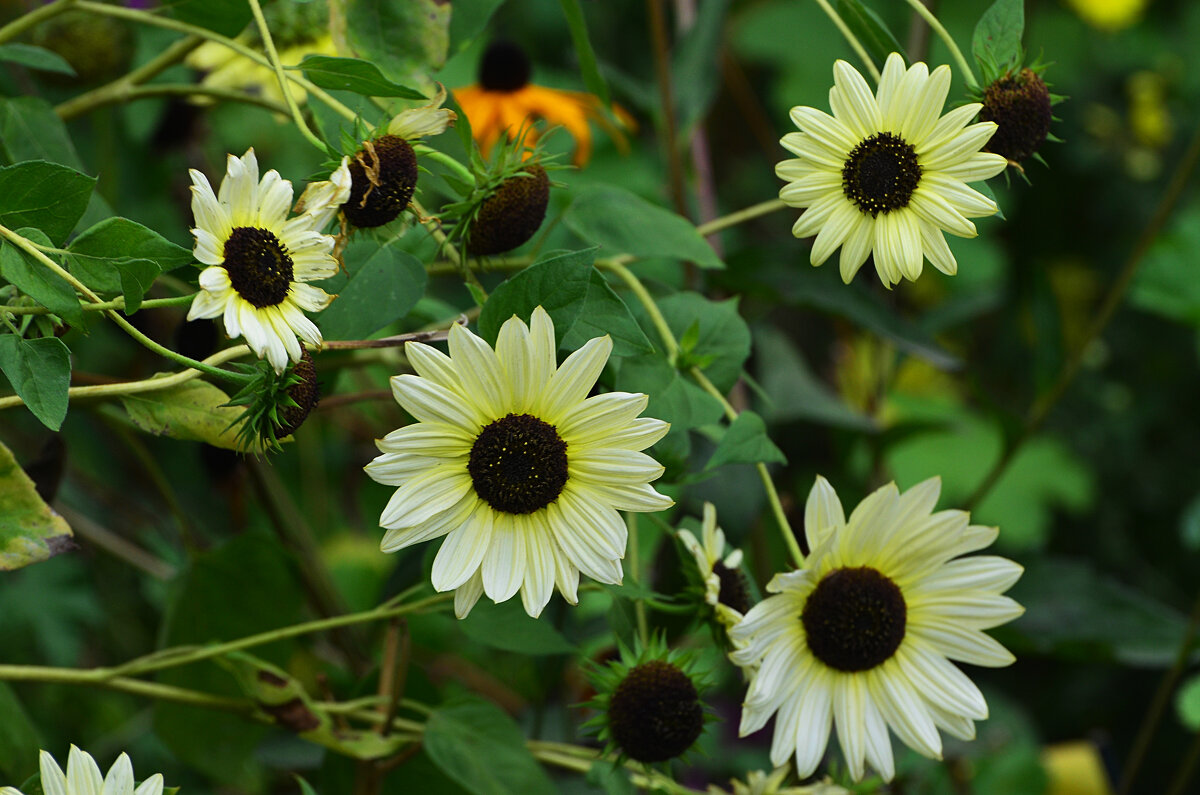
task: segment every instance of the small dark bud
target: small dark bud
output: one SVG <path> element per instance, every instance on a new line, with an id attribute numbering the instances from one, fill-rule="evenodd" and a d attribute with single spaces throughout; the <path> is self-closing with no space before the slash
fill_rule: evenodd
<path id="1" fill-rule="evenodd" d="M 1037 151 L 1048 136 L 1052 117 L 1052 103 L 1048 89 L 1041 77 L 1027 68 L 1014 75 L 1008 75 L 992 83 L 985 90 L 980 118 L 984 121 L 993 121 L 999 126 L 985 149 L 1015 162 L 1024 161 Z"/>
<path id="2" fill-rule="evenodd" d="M 632 668 L 614 691 L 608 709 L 608 725 L 614 741 L 631 759 L 647 763 L 664 761 L 682 755 L 702 733 L 704 722 L 703 708 L 696 688 L 690 677 L 674 664 L 661 660 L 652 660 Z"/>
<path id="3" fill-rule="evenodd" d="M 550 184 L 547 173 L 541 165 L 533 164 L 523 168 L 531 176 L 515 175 L 505 180 L 482 204 L 467 234 L 466 245 L 468 253 L 478 256 L 500 254 L 513 250 L 533 237 L 543 222 L 548 204 Z"/>
<path id="4" fill-rule="evenodd" d="M 412 146 L 402 138 L 389 134 L 373 140 L 366 141 L 348 164 L 352 182 L 349 198 L 342 207 L 342 212 L 351 224 L 360 228 L 373 228 L 391 222 L 405 210 L 413 196 L 418 178 L 417 158 Z"/>
<path id="5" fill-rule="evenodd" d="M 319 390 L 314 363 L 309 352 L 305 350 L 301 359 L 294 366 L 291 373 L 302 380 L 288 388 L 287 393 L 297 406 L 280 406 L 278 413 L 280 425 L 275 431 L 276 438 L 281 439 L 294 433 L 303 423 L 312 410 L 316 407 L 319 401 Z"/>

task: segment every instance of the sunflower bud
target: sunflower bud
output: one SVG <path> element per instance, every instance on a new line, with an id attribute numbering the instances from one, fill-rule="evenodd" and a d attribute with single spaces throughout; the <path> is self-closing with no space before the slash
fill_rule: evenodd
<path id="1" fill-rule="evenodd" d="M 495 191 L 483 201 L 467 233 L 466 246 L 468 253 L 478 256 L 500 254 L 516 248 L 532 238 L 543 222 L 548 204 L 550 183 L 546 170 L 537 163 L 524 167 L 523 173 L 514 174 L 503 181 Z"/>
<path id="2" fill-rule="evenodd" d="M 283 438 L 292 434 L 300 427 L 319 401 L 319 389 L 314 362 L 308 351 L 304 350 L 301 358 L 293 367 L 290 374 L 299 380 L 287 388 L 286 393 L 292 404 L 283 402 L 277 411 L 278 426 L 275 430 L 276 438 Z"/>
<path id="3" fill-rule="evenodd" d="M 1045 82 L 1033 69 L 1026 68 L 1015 74 L 1008 74 L 996 80 L 985 89 L 980 117 L 982 121 L 994 121 L 999 127 L 986 146 L 986 150 L 1000 155 L 1013 162 L 1020 162 L 1032 156 L 1047 138 L 1052 118 L 1052 99 Z"/>
<path id="4" fill-rule="evenodd" d="M 381 226 L 396 219 L 407 207 L 414 193 L 418 176 L 418 169 L 416 155 L 411 145 L 399 136 L 388 134 L 373 140 L 366 141 L 349 163 L 352 185 L 349 198 L 342 207 L 342 212 L 350 223 L 359 228 L 371 228 Z"/>
<path id="5" fill-rule="evenodd" d="M 238 432 L 239 450 L 273 452 L 280 450 L 279 440 L 291 435 L 299 428 L 319 402 L 319 389 L 314 362 L 306 349 L 299 360 L 281 374 L 275 372 L 273 366 L 262 360 L 253 365 L 234 365 L 234 369 L 253 377 L 226 405 L 246 407 L 236 423 L 240 426 Z"/>

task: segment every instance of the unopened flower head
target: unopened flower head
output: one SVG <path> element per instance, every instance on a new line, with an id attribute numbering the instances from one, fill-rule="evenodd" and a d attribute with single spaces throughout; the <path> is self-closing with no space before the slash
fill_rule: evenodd
<path id="1" fill-rule="evenodd" d="M 802 786 L 783 786 L 790 771 L 790 766 L 785 765 L 777 768 L 769 775 L 760 770 L 748 772 L 745 782 L 735 779 L 730 782 L 731 790 L 728 792 L 712 785 L 708 787 L 708 795 L 852 795 L 849 791 L 826 778 L 822 781 Z"/>
<path id="2" fill-rule="evenodd" d="M 758 730 L 775 715 L 771 760 L 777 766 L 793 758 L 800 777 L 811 775 L 825 752 L 832 723 L 852 777 L 861 780 L 867 763 L 887 781 L 895 774 L 888 729 L 907 745 L 927 757 L 941 758 L 940 729 L 966 741 L 975 738 L 974 721 L 987 718 L 987 706 L 978 688 L 950 660 L 992 667 L 1011 665 L 1014 656 L 983 631 L 1018 617 L 1024 608 L 1003 594 L 1019 577 L 1023 568 L 1007 559 L 991 556 L 958 557 L 991 544 L 999 530 L 970 524 L 968 513 L 953 510 L 934 512 L 941 481 L 931 478 L 901 494 L 892 483 L 867 496 L 847 519 L 832 487 L 819 476 L 806 505 L 805 532 L 811 551 L 801 570 L 777 575 L 767 587 L 774 594 L 755 606 L 729 634 L 742 645 L 730 658 L 743 667 L 756 666 L 743 707 L 740 731 L 743 736 Z"/>
<path id="3" fill-rule="evenodd" d="M 993 215 L 998 209 L 994 201 L 965 184 L 998 175 L 1008 164 L 1002 156 L 980 151 L 997 127 L 991 122 L 969 124 L 982 107 L 977 103 L 966 104 L 940 116 L 952 80 L 948 65 L 929 71 L 924 62 L 905 69 L 902 57 L 893 52 L 886 61 L 877 93 L 873 95 L 865 79 L 845 61 L 836 61 L 829 98 L 833 116 L 811 107 L 793 107 L 790 117 L 801 131 L 784 135 L 781 144 L 798 157 L 778 163 L 776 174 L 787 182 L 779 194 L 787 205 L 806 209 L 792 229 L 797 238 L 815 237 L 810 257 L 813 266 L 822 264 L 840 246 L 840 274 L 847 284 L 871 254 L 881 282 L 890 287 L 904 278 L 916 280 L 926 258 L 944 274 L 956 274 L 957 263 L 943 236 L 943 231 L 965 238 L 978 234 L 969 218 Z"/>
<path id="4" fill-rule="evenodd" d="M 390 380 L 397 402 L 418 421 L 394 431 L 377 442 L 382 454 L 365 467 L 372 479 L 397 489 L 379 519 L 386 532 L 381 548 L 388 553 L 430 539 L 446 537 L 433 563 L 432 582 L 437 591 L 456 590 L 455 613 L 464 617 L 483 593 L 497 603 L 520 593 L 526 612 L 538 617 L 556 587 L 567 601 L 575 605 L 580 571 L 603 583 L 620 583 L 627 538 L 626 524 L 617 511 L 658 511 L 673 504 L 650 485 L 664 468 L 642 451 L 662 438 L 670 427 L 661 420 L 638 417 L 649 401 L 645 394 L 611 392 L 588 396 L 613 348 L 609 336 L 592 339 L 557 366 L 554 326 L 546 311 L 537 306 L 528 326 L 516 316 L 503 323 L 494 347 L 458 324 L 449 329 L 449 356 L 426 344 L 408 342 L 405 353 L 416 374 L 397 375 Z"/>
<path id="5" fill-rule="evenodd" d="M 200 291 L 195 295 L 187 319 L 223 317 L 225 328 L 230 337 L 242 336 L 257 355 L 268 360 L 278 374 L 302 355 L 300 340 L 316 346 L 322 343 L 321 331 L 303 313 L 323 310 L 334 297 L 307 283 L 326 278 L 337 272 L 337 261 L 330 255 L 335 239 L 320 232 L 320 223 L 329 221 L 324 204 L 288 219 L 293 196 L 292 184 L 271 169 L 259 181 L 259 166 L 252 148 L 241 157 L 228 156 L 226 176 L 215 194 L 205 176 L 197 170 L 191 170 L 196 260 L 207 266 L 199 276 Z M 340 189 L 334 189 L 328 201 L 345 200 Z M 344 185 L 346 180 L 336 174 L 333 182 Z"/>
<path id="6" fill-rule="evenodd" d="M 160 773 L 148 778 L 135 788 L 135 781 L 131 762 L 127 754 L 122 753 L 112 765 L 106 776 L 102 776 L 94 759 L 87 753 L 72 745 L 69 754 L 66 773 L 61 769 L 51 754 L 45 751 L 40 752 L 40 774 L 42 791 L 50 795 L 145 795 L 162 795 L 165 781 Z M 12 787 L 0 788 L 0 795 L 23 795 L 20 791 Z"/>
<path id="7" fill-rule="evenodd" d="M 711 606 L 718 621 L 727 629 L 737 624 L 751 607 L 748 581 L 740 568 L 743 556 L 741 550 L 734 550 L 725 555 L 726 542 L 724 533 L 717 525 L 716 508 L 710 503 L 705 503 L 701 532 L 702 540 L 698 540 L 689 530 L 678 530 L 679 539 L 694 559 L 697 571 L 704 585 L 706 603 Z"/>

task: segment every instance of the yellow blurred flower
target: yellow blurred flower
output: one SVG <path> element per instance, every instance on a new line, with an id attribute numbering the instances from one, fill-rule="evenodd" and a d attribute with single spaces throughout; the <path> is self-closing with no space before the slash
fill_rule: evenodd
<path id="1" fill-rule="evenodd" d="M 499 41 L 490 45 L 481 60 L 478 84 L 452 90 L 454 97 L 471 124 L 473 136 L 486 158 L 502 134 L 513 140 L 524 130 L 526 144 L 536 143 L 538 133 L 529 125 L 538 119 L 564 127 L 577 143 L 572 161 L 581 167 L 589 160 L 592 149 L 592 134 L 588 121 L 593 121 L 603 128 L 623 151 L 628 146 L 623 133 L 605 114 L 600 99 L 589 93 L 544 87 L 530 83 L 531 65 L 525 53 L 513 43 Z M 613 113 L 625 129 L 633 129 L 636 123 L 626 111 L 614 105 Z"/>
<path id="2" fill-rule="evenodd" d="M 185 59 L 188 66 L 207 73 L 201 83 L 209 87 L 258 93 L 265 98 L 284 104 L 285 100 L 273 70 L 249 60 L 217 42 L 204 42 Z M 330 34 L 326 33 L 313 40 L 279 49 L 280 62 L 286 66 L 296 65 L 307 55 L 321 55 L 336 56 L 337 52 Z M 303 103 L 306 98 L 306 91 L 289 81 L 289 90 L 296 102 Z M 241 42 L 249 44 L 245 36 Z"/>
<path id="3" fill-rule="evenodd" d="M 1041 755 L 1041 762 L 1049 778 L 1049 785 L 1045 791 L 1046 795 L 1111 795 L 1112 791 L 1107 774 L 1095 744 L 1081 740 L 1057 744 L 1044 748 Z"/>
<path id="4" fill-rule="evenodd" d="M 1098 29 L 1110 32 L 1115 32 L 1131 26 L 1140 20 L 1149 0 L 1068 0 L 1068 3 L 1078 16 L 1090 25 Z"/>

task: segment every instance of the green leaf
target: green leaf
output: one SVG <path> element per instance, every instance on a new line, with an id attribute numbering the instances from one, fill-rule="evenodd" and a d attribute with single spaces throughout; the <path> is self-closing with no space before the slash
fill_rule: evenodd
<path id="1" fill-rule="evenodd" d="M 174 581 L 161 634 L 162 647 L 205 644 L 232 640 L 294 623 L 300 619 L 305 597 L 293 574 L 289 555 L 272 536 L 248 531 L 211 550 L 196 552 L 188 569 Z M 249 791 L 259 791 L 262 768 L 253 753 L 269 729 L 241 717 L 195 706 L 160 702 L 154 708 L 154 731 L 181 761 L 221 782 Z M 227 671 L 210 662 L 165 670 L 158 675 L 162 683 L 229 697 L 242 697 L 241 689 Z M 255 647 L 255 656 L 281 665 L 291 656 L 295 641 L 283 641 Z M 196 737 L 206 738 L 204 743 L 196 743 Z"/>
<path id="2" fill-rule="evenodd" d="M 83 325 L 82 309 L 74 288 L 45 265 L 24 251 L 3 241 L 0 245 L 0 275 L 27 295 L 73 325 Z M 20 229 L 18 233 L 36 243 L 45 245 L 47 240 L 38 230 Z"/>
<path id="3" fill-rule="evenodd" d="M 1021 54 L 1021 41 L 1024 29 L 1024 0 L 995 0 L 981 18 L 975 29 L 972 42 L 972 50 L 975 58 L 985 75 L 1005 69 L 1019 61 Z"/>
<path id="4" fill-rule="evenodd" d="M 79 234 L 68 246 L 68 250 L 75 254 L 115 260 L 126 260 L 133 258 L 149 260 L 157 264 L 163 272 L 194 262 L 193 252 L 169 241 L 154 230 L 126 218 L 116 217 L 103 220 Z"/>
<path id="5" fill-rule="evenodd" d="M 786 463 L 786 457 L 768 437 L 765 424 L 760 416 L 751 411 L 747 410 L 742 412 L 724 433 L 717 447 L 705 467 L 706 472 L 726 464 Z"/>
<path id="6" fill-rule="evenodd" d="M 608 87 L 599 71 L 594 50 L 591 44 L 584 15 L 578 0 L 560 0 L 577 56 L 579 60 L 581 73 L 588 91 L 600 98 L 606 106 L 610 103 Z"/>
<path id="7" fill-rule="evenodd" d="M 480 313 L 479 324 L 480 335 L 493 344 L 503 323 L 515 315 L 528 322 L 534 308 L 541 305 L 551 317 L 560 346 L 576 350 L 590 339 L 607 334 L 612 337 L 614 356 L 628 356 L 652 351 L 651 344 L 623 301 L 612 289 L 602 275 L 592 265 L 595 249 L 547 255 L 507 280 L 493 291 Z"/>
<path id="8" fill-rule="evenodd" d="M 219 388 L 205 381 L 192 380 L 182 384 L 164 389 L 121 396 L 121 401 L 134 425 L 147 433 L 184 440 L 201 441 L 220 448 L 246 452 L 238 443 L 238 427 L 231 424 L 242 415 L 243 407 L 224 406 L 230 398 Z"/>
<path id="9" fill-rule="evenodd" d="M 1194 674 L 1180 686 L 1176 694 L 1175 701 L 1176 711 L 1181 722 L 1188 731 L 1193 732 L 1200 731 L 1200 674 Z"/>
<path id="10" fill-rule="evenodd" d="M 1130 294 L 1130 303 L 1144 310 L 1200 328 L 1200 281 L 1194 277 L 1194 252 L 1200 248 L 1200 203 L 1193 202 L 1179 212 L 1166 230 L 1156 238 L 1134 280 Z"/>
<path id="11" fill-rule="evenodd" d="M 677 108 L 678 129 L 685 134 L 705 117 L 722 83 L 719 67 L 721 58 L 713 56 L 720 50 L 729 0 L 710 0 L 699 5 L 695 21 L 684 34 L 674 50 L 672 77 Z"/>
<path id="12" fill-rule="evenodd" d="M 815 376 L 798 350 L 794 348 L 783 333 L 770 328 L 756 330 L 755 341 L 759 365 L 758 376 L 762 389 L 769 401 L 769 406 L 765 413 L 768 419 L 776 423 L 797 420 L 806 420 L 828 425 L 864 431 L 878 430 L 873 419 L 844 402 L 837 393 Z"/>
<path id="13" fill-rule="evenodd" d="M 311 82 L 323 88 L 348 91 L 366 96 L 383 97 L 395 97 L 417 100 L 428 99 L 421 92 L 388 80 L 374 63 L 358 59 L 307 54 L 298 67 Z"/>
<path id="14" fill-rule="evenodd" d="M 184 22 L 211 30 L 229 37 L 236 36 L 253 19 L 249 4 L 243 0 L 176 0 L 166 6 L 176 18 Z"/>
<path id="15" fill-rule="evenodd" d="M 59 54 L 50 50 L 34 45 L 19 43 L 0 44 L 0 61 L 15 63 L 37 70 L 55 72 L 72 76 L 76 74 L 70 64 Z"/>
<path id="16" fill-rule="evenodd" d="M 869 52 L 877 66 L 882 65 L 890 53 L 896 52 L 904 56 L 904 49 L 880 17 L 872 10 L 863 6 L 859 0 L 839 0 L 837 13 Z"/>
<path id="17" fill-rule="evenodd" d="M 15 391 L 34 415 L 51 430 L 58 431 L 67 413 L 70 378 L 70 357 L 68 348 L 62 341 L 54 337 L 25 340 L 11 334 L 0 335 L 0 367 Z"/>
<path id="18" fill-rule="evenodd" d="M 733 298 L 722 301 L 713 301 L 697 293 L 683 292 L 667 296 L 658 301 L 659 308 L 669 327 L 678 340 L 690 334 L 689 330 L 695 325 L 695 343 L 689 352 L 692 361 L 699 360 L 700 368 L 721 392 L 727 392 L 738 380 L 751 349 L 751 335 L 748 327 L 738 312 L 738 298 Z"/>
<path id="19" fill-rule="evenodd" d="M 7 683 L 0 682 L 0 776 L 5 780 L 16 782 L 21 781 L 37 772 L 39 752 L 42 745 L 36 729 L 30 720 L 21 703 Z"/>
<path id="20" fill-rule="evenodd" d="M 1200 549 L 1200 493 L 1192 499 L 1184 510 L 1180 523 L 1180 535 L 1181 541 L 1186 548 L 1193 551 Z"/>
<path id="21" fill-rule="evenodd" d="M 453 10 L 449 30 L 450 41 L 454 52 L 461 51 L 483 32 L 495 11 L 503 4 L 504 0 L 454 0 Z"/>
<path id="22" fill-rule="evenodd" d="M 14 570 L 49 558 L 74 547 L 71 529 L 63 518 L 52 510 L 40 497 L 33 482 L 17 463 L 10 450 L 0 442 L 0 570 Z M 2 362 L 4 346 L 0 343 L 0 362 Z M 8 338 L 0 338 L 1 343 Z"/>
<path id="23" fill-rule="evenodd" d="M 427 278 L 423 264 L 412 255 L 395 247 L 380 247 L 364 243 L 351 246 L 346 253 L 348 266 L 353 268 L 351 277 L 332 304 L 315 318 L 324 336 L 330 339 L 363 339 L 407 314 L 424 294 Z M 366 258 L 360 265 L 352 266 L 364 254 Z"/>
<path id="24" fill-rule="evenodd" d="M 338 5 L 345 20 L 347 42 L 354 55 L 377 64 L 385 76 L 402 84 L 427 85 L 429 73 L 439 70 L 445 62 L 448 50 L 451 4 L 442 0 L 342 0 Z"/>
<path id="25" fill-rule="evenodd" d="M 449 777 L 476 795 L 553 795 L 555 788 L 546 774 L 525 746 L 523 735 L 514 721 L 494 704 L 475 699 L 444 704 L 434 711 L 426 723 L 423 747 L 437 767 Z"/>
<path id="26" fill-rule="evenodd" d="M 518 600 L 512 600 L 499 604 L 492 603 L 487 600 L 480 600 L 467 618 L 459 621 L 458 625 L 469 638 L 490 647 L 530 655 L 570 654 L 577 650 L 565 637 L 548 622 L 534 619 L 528 616 Z"/>
<path id="27" fill-rule="evenodd" d="M 0 98 L 0 154 L 9 163 L 37 160 L 42 160 L 63 165 L 79 171 L 83 166 L 64 124 L 54 111 L 53 106 L 41 97 Z"/>
<path id="28" fill-rule="evenodd" d="M 586 241 L 604 246 L 608 255 L 626 253 L 642 257 L 658 257 L 694 262 L 703 268 L 723 268 L 724 264 L 711 247 L 688 220 L 631 192 L 615 186 L 594 186 L 581 191 L 562 216 L 566 226 Z"/>
<path id="29" fill-rule="evenodd" d="M 0 224 L 12 229 L 31 227 L 42 230 L 53 243 L 61 242 L 66 238 L 85 211 L 96 179 L 64 166 L 44 161 L 28 161 L 0 168 Z"/>
<path id="30" fill-rule="evenodd" d="M 723 414 L 723 408 L 717 400 L 672 366 L 660 352 L 627 358 L 622 361 L 616 380 L 616 388 L 625 391 L 646 393 L 650 399 L 644 415 L 658 418 L 671 423 L 673 431 L 694 428 L 718 422 Z"/>
<path id="31" fill-rule="evenodd" d="M 302 795 L 319 795 L 316 791 L 304 778 L 297 774 L 293 774 L 294 777 L 300 789 Z"/>

